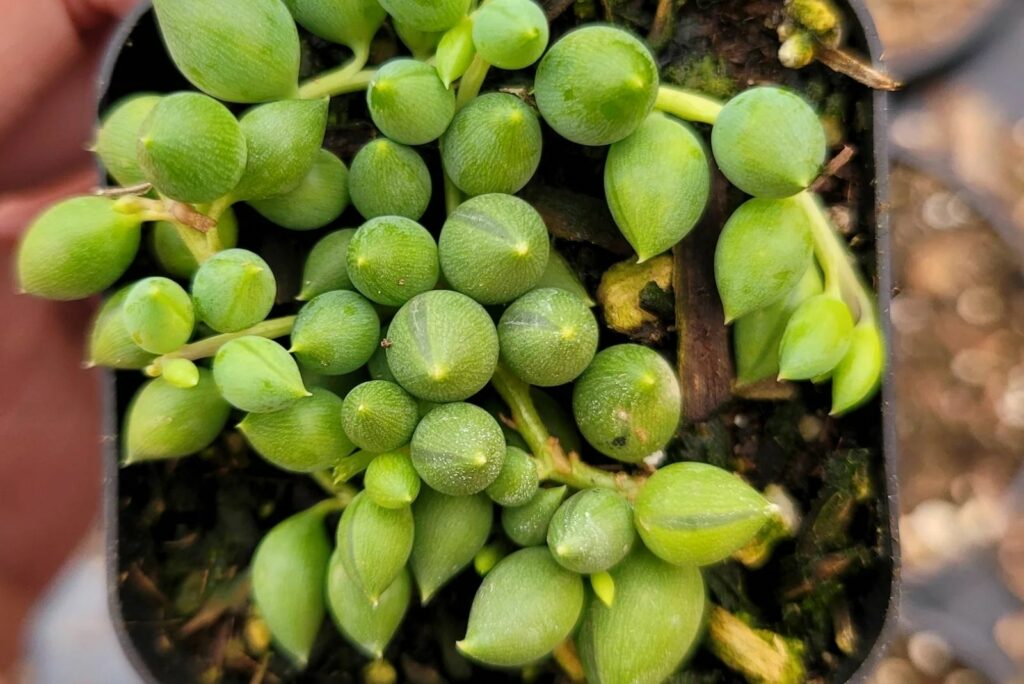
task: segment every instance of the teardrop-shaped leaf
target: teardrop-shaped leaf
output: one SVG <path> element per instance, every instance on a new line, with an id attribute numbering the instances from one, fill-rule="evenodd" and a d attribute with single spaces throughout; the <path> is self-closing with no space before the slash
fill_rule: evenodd
<path id="1" fill-rule="evenodd" d="M 180 358 L 173 358 L 165 361 L 160 364 L 161 377 L 165 378 L 168 382 L 176 387 L 186 389 L 193 388 L 198 384 L 200 376 L 198 366 L 191 360 Z"/>
<path id="2" fill-rule="evenodd" d="M 407 508 L 418 496 L 422 485 L 421 481 L 413 465 L 407 449 L 401 450 L 379 454 L 369 465 L 364 476 L 364 485 L 367 495 L 379 506 L 386 508 Z"/>
<path id="3" fill-rule="evenodd" d="M 191 290 L 196 310 L 197 317 L 218 333 L 237 332 L 254 325 L 265 319 L 273 307 L 277 291 L 276 279 L 268 264 L 258 255 L 248 250 L 234 248 L 216 253 L 200 265 L 192 282 Z"/>
<path id="4" fill-rule="evenodd" d="M 432 182 L 429 169 L 421 156 L 415 149 L 384 138 L 377 138 L 361 148 L 352 162 L 349 177 L 349 189 L 352 202 L 361 215 L 368 219 L 384 216 L 400 216 L 418 221 L 428 208 L 432 191 Z"/>
<path id="5" fill-rule="evenodd" d="M 552 247 L 549 252 L 549 258 L 547 267 L 536 288 L 556 288 L 568 291 L 578 296 L 589 307 L 594 307 L 596 303 L 580 280 L 579 276 L 559 251 Z"/>
<path id="6" fill-rule="evenodd" d="M 297 23 L 312 33 L 329 41 L 346 46 L 357 55 L 357 59 L 364 60 L 369 50 L 370 43 L 386 18 L 386 12 L 377 0 L 284 0 Z"/>
<path id="7" fill-rule="evenodd" d="M 830 373 L 842 361 L 848 350 L 852 340 L 854 324 L 849 307 L 840 299 L 828 293 L 809 298 L 795 310 L 787 324 L 780 347 L 780 379 L 795 380 L 807 380 Z"/>
<path id="8" fill-rule="evenodd" d="M 491 0 L 481 6 L 474 16 L 472 38 L 480 55 L 490 64 L 504 70 L 518 70 L 528 68 L 541 57 L 548 45 L 549 37 L 549 24 L 543 8 L 532 0 Z"/>
<path id="9" fill-rule="evenodd" d="M 476 53 L 473 38 L 473 20 L 467 15 L 457 24 L 444 33 L 437 47 L 435 62 L 435 67 L 445 86 L 450 87 L 452 83 L 463 76 L 469 67 Z"/>
<path id="10" fill-rule="evenodd" d="M 308 370 L 325 375 L 342 375 L 350 373 L 365 365 L 378 347 L 380 332 L 380 319 L 372 304 L 358 293 L 346 290 L 338 290 L 319 295 L 304 305 L 297 316 L 291 336 L 291 351 L 302 366 Z"/>
<path id="11" fill-rule="evenodd" d="M 208 447 L 223 430 L 230 413 L 230 406 L 221 396 L 210 371 L 200 369 L 197 386 L 186 389 L 176 387 L 161 377 L 142 385 L 127 409 L 123 431 L 124 465 L 140 462 L 188 456 Z"/>
<path id="12" fill-rule="evenodd" d="M 149 277 L 139 281 L 131 288 L 124 303 L 125 322 L 132 339 L 142 348 L 152 353 L 163 354 L 173 352 L 188 342 L 194 330 L 195 318 L 193 303 L 188 293 L 174 281 L 163 277 Z"/>
<path id="13" fill-rule="evenodd" d="M 256 549 L 251 566 L 253 598 L 277 645 L 290 659 L 301 667 L 306 665 L 317 634 L 324 618 L 327 565 L 330 553 L 329 539 L 324 528 L 325 507 L 315 507 L 290 517 L 269 531 Z"/>
<path id="14" fill-rule="evenodd" d="M 470 0 L 381 0 L 380 3 L 391 16 L 398 22 L 420 31 L 444 31 L 455 25 L 467 12 L 470 6 Z"/>
<path id="15" fill-rule="evenodd" d="M 122 186 L 131 186 L 145 181 L 145 177 L 139 165 L 137 157 L 137 146 L 141 125 L 162 97 L 158 94 L 138 93 L 127 97 L 115 103 L 105 115 L 98 131 L 94 150 L 108 173 Z"/>
<path id="16" fill-rule="evenodd" d="M 377 505 L 365 492 L 361 492 L 350 503 L 343 514 L 337 530 L 337 549 L 348 576 L 360 586 L 372 604 L 377 603 L 383 593 L 395 580 L 408 560 L 412 550 L 414 535 L 414 519 L 410 508 L 387 509 Z"/>
<path id="17" fill-rule="evenodd" d="M 344 229 L 327 234 L 316 243 L 307 257 L 303 272 L 302 290 L 297 298 L 300 301 L 308 301 L 317 296 L 333 290 L 351 290 L 355 289 L 347 275 L 346 258 L 348 245 L 356 229 Z"/>
<path id="18" fill-rule="evenodd" d="M 766 307 L 782 299 L 795 288 L 812 263 L 812 245 L 809 221 L 806 213 L 798 201 L 793 199 L 777 200 L 754 199 L 740 206 L 728 221 L 719 238 L 715 258 L 715 270 L 716 280 L 725 311 L 727 322 Z"/>
<path id="19" fill-rule="evenodd" d="M 440 588 L 469 564 L 484 545 L 491 531 L 493 516 L 493 505 L 484 494 L 454 497 L 441 494 L 425 486 L 413 506 L 415 533 L 410 565 L 419 589 L 422 603 L 426 604 Z"/>
<path id="20" fill-rule="evenodd" d="M 581 574 L 591 574 L 608 570 L 613 567 L 627 555 L 633 546 L 636 535 L 631 505 L 619 493 L 606 489 L 586 489 L 575 494 L 559 507 L 552 518 L 547 534 L 547 543 L 555 559 L 565 568 Z"/>
<path id="21" fill-rule="evenodd" d="M 179 70 L 197 87 L 216 98 L 231 102 L 249 103 L 288 98 L 297 90 L 300 56 L 299 36 L 294 22 L 285 5 L 279 0 L 154 0 L 154 7 L 165 44 Z"/>
<path id="22" fill-rule="evenodd" d="M 155 355 L 144 351 L 133 341 L 125 323 L 123 305 L 131 286 L 129 285 L 117 291 L 105 301 L 99 310 L 92 324 L 88 345 L 88 365 L 122 369 L 142 369 L 155 359 Z"/>
<path id="23" fill-rule="evenodd" d="M 527 504 L 521 506 L 502 509 L 502 527 L 506 534 L 512 541 L 521 546 L 536 546 L 544 543 L 552 517 L 565 498 L 568 487 L 561 486 L 552 488 L 541 488 Z"/>
<path id="24" fill-rule="evenodd" d="M 701 631 L 706 603 L 706 595 L 700 571 L 693 567 L 679 567 L 666 563 L 641 547 L 637 549 L 611 572 L 615 588 L 615 597 L 610 606 L 600 601 L 591 601 L 586 610 L 576 642 L 588 681 L 594 684 L 661 684 L 674 672 L 694 647 Z"/>
<path id="25" fill-rule="evenodd" d="M 445 30 L 437 31 L 425 31 L 415 28 L 401 20 L 393 17 L 392 23 L 401 41 L 410 51 L 415 59 L 422 61 L 427 61 L 434 55 L 440 40 L 444 36 Z"/>
<path id="26" fill-rule="evenodd" d="M 611 146 L 605 166 L 605 190 L 610 209 L 621 231 L 637 253 L 640 262 L 666 251 L 685 237 L 694 227 L 704 212 L 710 193 L 710 167 L 703 142 L 689 125 L 660 113 L 653 113 L 630 136 Z"/>
<path id="27" fill-rule="evenodd" d="M 348 178 L 348 168 L 334 153 L 321 149 L 312 167 L 298 187 L 280 196 L 250 202 L 251 206 L 266 219 L 281 227 L 293 230 L 312 230 L 326 226 L 339 217 L 349 205 Z"/>
<path id="28" fill-rule="evenodd" d="M 520 550 L 505 558 L 488 573 L 475 597 L 470 613 L 466 637 L 456 644 L 460 651 L 474 660 L 500 667 L 516 667 L 528 664 L 546 656 L 571 633 L 583 609 L 584 591 L 582 577 L 557 565 L 545 546 Z"/>
<path id="29" fill-rule="evenodd" d="M 376 604 L 371 602 L 354 579 L 348 573 L 339 551 L 331 555 L 327 579 L 327 595 L 328 607 L 335 624 L 347 640 L 369 657 L 379 659 L 401 624 L 411 599 L 412 584 L 408 569 L 402 568 L 395 580 L 381 594 Z"/>
<path id="30" fill-rule="evenodd" d="M 853 332 L 850 347 L 843 359 L 832 373 L 832 407 L 831 414 L 835 416 L 842 415 L 860 406 L 873 396 L 880 385 L 885 365 L 885 351 L 881 330 L 873 320 L 864 320 L 856 326 Z"/>
<path id="31" fill-rule="evenodd" d="M 228 342 L 216 354 L 213 366 L 214 379 L 223 397 L 236 408 L 253 413 L 267 413 L 284 409 L 299 399 L 311 395 L 305 388 L 297 365 L 292 357 L 280 344 L 265 338 L 253 336 L 244 336 Z"/>
<path id="32" fill-rule="evenodd" d="M 509 445 L 506 449 L 505 459 L 499 477 L 485 490 L 489 497 L 501 506 L 508 507 L 522 506 L 529 503 L 538 492 L 539 479 L 535 461 L 527 452 L 518 447 Z"/>
<path id="33" fill-rule="evenodd" d="M 673 464 L 660 469 L 644 484 L 635 503 L 635 523 L 641 537 L 648 548 L 662 559 L 676 565 L 709 565 L 724 559 L 749 542 L 771 516 L 772 506 L 763 496 L 736 475 L 707 464 L 686 462 Z"/>
<path id="34" fill-rule="evenodd" d="M 430 411 L 416 427 L 411 444 L 412 461 L 421 478 L 434 489 L 450 495 L 463 496 L 482 492 L 499 476 L 505 455 L 505 441 L 499 425 L 485 410 L 469 403 L 451 403 L 442 405 Z"/>
<path id="35" fill-rule="evenodd" d="M 391 61 L 380 67 L 367 89 L 367 102 L 373 122 L 386 137 L 406 145 L 422 145 L 437 139 L 445 132 L 455 114 L 455 94 L 443 84 L 434 67 L 413 59 L 399 58 Z"/>

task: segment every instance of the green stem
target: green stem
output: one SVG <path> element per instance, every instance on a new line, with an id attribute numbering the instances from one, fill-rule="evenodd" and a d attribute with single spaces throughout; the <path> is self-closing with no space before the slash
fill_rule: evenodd
<path id="1" fill-rule="evenodd" d="M 186 345 L 175 351 L 157 358 L 145 369 L 145 373 L 153 378 L 160 375 L 162 364 L 172 359 L 182 359 L 195 360 L 212 357 L 226 344 L 231 341 L 246 336 L 258 336 L 272 339 L 282 337 L 291 333 L 296 316 L 289 316 L 266 320 L 247 329 L 231 333 L 222 334 L 203 339 Z"/>
<path id="2" fill-rule="evenodd" d="M 329 474 L 324 471 L 318 471 L 309 474 L 311 478 L 319 484 L 332 498 L 321 501 L 307 509 L 307 512 L 322 516 L 342 510 L 350 503 L 356 492 L 353 488 L 346 486 L 339 488 L 332 482 Z"/>
<path id="3" fill-rule="evenodd" d="M 718 100 L 694 91 L 668 86 L 661 86 L 658 93 L 655 108 L 684 120 L 709 124 L 714 124 L 724 105 Z"/>
<path id="4" fill-rule="evenodd" d="M 449 176 L 447 172 L 443 172 L 444 182 L 444 193 L 446 212 L 449 215 L 453 213 L 463 201 L 463 196 L 461 191 L 454 183 Z"/>
<path id="5" fill-rule="evenodd" d="M 825 206 L 818 196 L 809 191 L 805 191 L 796 196 L 808 216 L 816 255 L 825 275 L 826 291 L 840 296 L 855 309 L 854 314 L 858 322 L 874 324 L 878 321 L 873 297 L 870 290 L 863 280 L 847 245 L 832 225 Z"/>
<path id="6" fill-rule="evenodd" d="M 491 65 L 478 54 L 474 58 L 466 72 L 462 77 L 459 83 L 455 109 L 460 110 L 478 96 L 485 80 Z"/>
<path id="7" fill-rule="evenodd" d="M 363 69 L 366 63 L 368 54 L 357 54 L 350 61 L 335 69 L 324 72 L 308 80 L 299 87 L 297 95 L 299 99 L 318 99 L 324 97 L 331 97 L 364 90 L 377 74 L 377 69 Z"/>
<path id="8" fill-rule="evenodd" d="M 160 219 L 169 221 L 174 227 L 176 232 L 197 263 L 201 264 L 219 250 L 211 244 L 215 238 L 209 237 L 217 234 L 217 230 L 211 230 L 205 234 L 172 219 Z"/>
<path id="9" fill-rule="evenodd" d="M 530 396 L 530 386 L 518 378 L 500 363 L 491 382 L 509 407 L 515 427 L 534 454 L 540 478 L 568 485 L 577 489 L 604 488 L 618 491 L 630 499 L 634 499 L 646 479 L 640 476 L 630 476 L 623 472 L 611 472 L 600 469 L 583 462 L 576 453 L 565 454 L 557 439 L 550 435 Z"/>
<path id="10" fill-rule="evenodd" d="M 368 452 L 363 450 L 359 450 L 343 458 L 332 472 L 333 483 L 341 484 L 346 482 L 365 470 L 378 454 Z"/>

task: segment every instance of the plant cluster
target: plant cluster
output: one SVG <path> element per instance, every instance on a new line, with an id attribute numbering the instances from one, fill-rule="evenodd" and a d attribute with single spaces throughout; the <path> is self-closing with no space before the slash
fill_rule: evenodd
<path id="1" fill-rule="evenodd" d="M 552 246 L 544 221 L 531 205 L 516 196 L 542 164 L 542 122 L 578 145 L 608 146 L 604 189 L 616 223 L 642 263 L 672 248 L 697 226 L 711 193 L 711 153 L 727 179 L 754 198 L 739 208 L 722 231 L 715 264 L 719 292 L 734 331 L 741 384 L 772 377 L 833 382 L 833 412 L 845 412 L 871 398 L 881 377 L 882 340 L 871 296 L 810 186 L 825 162 L 825 136 L 816 114 L 799 96 L 775 86 L 750 89 L 724 104 L 700 94 L 662 86 L 651 51 L 628 31 L 606 25 L 585 25 L 551 44 L 545 12 L 531 0 L 361 0 L 155 0 L 154 7 L 169 55 L 199 92 L 136 95 L 115 104 L 102 120 L 95 151 L 121 189 L 60 202 L 35 220 L 19 249 L 18 277 L 24 291 L 52 299 L 80 299 L 119 283 L 138 253 L 146 223 L 160 273 L 121 286 L 103 303 L 90 338 L 91 363 L 150 376 L 129 404 L 122 432 L 124 465 L 188 456 L 204 449 L 240 414 L 237 426 L 255 452 L 282 470 L 313 475 L 335 496 L 278 524 L 260 543 L 252 562 L 253 599 L 281 651 L 303 666 L 327 611 L 348 640 L 371 658 L 381 658 L 415 594 L 424 604 L 471 563 L 484 577 L 457 648 L 474 661 L 497 667 L 523 667 L 574 645 L 589 681 L 616 684 L 663 681 L 678 669 L 702 633 L 706 600 L 700 568 L 724 560 L 754 540 L 776 511 L 764 497 L 731 472 L 697 462 L 657 467 L 659 455 L 677 435 L 684 398 L 673 367 L 655 350 L 636 344 L 605 345 L 586 289 Z M 279 292 L 274 272 L 261 255 L 237 247 L 239 202 L 286 230 L 313 230 L 332 225 L 351 204 L 366 222 L 324 235 L 307 256 L 297 314 L 271 318 Z M 347 164 L 323 147 L 330 97 L 363 91 L 378 136 Z M 297 25 L 353 51 L 352 61 L 300 84 Z M 421 224 L 433 194 L 430 171 L 416 146 L 440 146 L 448 216 L 436 233 Z M 388 16 L 414 55 L 365 70 L 371 40 Z M 504 91 L 480 94 L 489 69 L 528 70 L 536 63 L 532 101 Z M 366 368 L 372 378 L 339 395 L 324 385 Z M 571 415 L 538 388 L 572 385 Z M 610 459 L 615 468 L 591 466 L 580 458 L 587 451 Z M 325 532 L 326 516 L 341 510 L 333 546 Z M 490 384 L 505 403 L 497 407 L 480 398 Z M 710 149 L 696 125 L 713 124 Z M 252 105 L 238 117 L 224 103 Z"/>

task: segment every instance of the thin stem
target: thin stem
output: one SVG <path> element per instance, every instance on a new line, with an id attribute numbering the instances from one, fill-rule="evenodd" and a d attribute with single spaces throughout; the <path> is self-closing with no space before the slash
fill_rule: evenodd
<path id="1" fill-rule="evenodd" d="M 826 291 L 840 296 L 849 304 L 856 308 L 855 316 L 860 323 L 875 324 L 877 316 L 873 297 L 870 290 L 863 280 L 847 246 L 832 225 L 825 206 L 818 196 L 805 190 L 796 197 L 809 217 L 815 251 L 825 276 Z"/>
<path id="2" fill-rule="evenodd" d="M 170 359 L 182 359 L 195 360 L 212 357 L 226 344 L 231 341 L 246 336 L 258 336 L 272 339 L 282 337 L 291 333 L 296 316 L 289 316 L 266 320 L 247 329 L 231 333 L 222 334 L 203 339 L 186 345 L 175 351 L 157 358 L 144 372 L 154 378 L 160 375 L 162 364 Z"/>
<path id="3" fill-rule="evenodd" d="M 314 77 L 304 83 L 299 87 L 297 95 L 299 99 L 317 99 L 327 96 L 331 97 L 364 90 L 377 74 L 377 69 L 363 69 L 366 62 L 366 55 L 356 55 L 347 63 L 333 70 L 329 70 Z"/>
<path id="4" fill-rule="evenodd" d="M 521 380 L 500 364 L 491 382 L 509 407 L 515 427 L 534 454 L 540 478 L 568 485 L 578 489 L 597 488 L 613 489 L 633 500 L 647 478 L 640 476 L 630 476 L 624 472 L 609 472 L 584 463 L 575 452 L 565 454 L 557 438 L 550 435 L 530 396 L 530 386 Z"/>
<path id="5" fill-rule="evenodd" d="M 333 471 L 332 476 L 335 483 L 340 484 L 346 482 L 365 470 L 378 454 L 368 452 L 363 450 L 359 450 L 343 458 Z"/>
<path id="6" fill-rule="evenodd" d="M 332 498 L 320 502 L 309 509 L 323 515 L 343 509 L 349 504 L 357 493 L 355 488 L 342 482 L 337 482 L 329 471 L 314 471 L 308 475 Z"/>
<path id="7" fill-rule="evenodd" d="M 444 193 L 446 212 L 449 215 L 453 213 L 463 201 L 463 196 L 461 191 L 454 183 L 449 176 L 447 172 L 443 172 L 444 182 Z"/>
<path id="8" fill-rule="evenodd" d="M 478 96 L 488 73 L 491 65 L 478 54 L 474 58 L 466 72 L 462 77 L 459 83 L 456 104 L 457 111 L 461 109 Z"/>
<path id="9" fill-rule="evenodd" d="M 724 105 L 718 100 L 694 91 L 668 86 L 661 86 L 658 93 L 655 108 L 684 120 L 709 124 L 714 124 Z"/>

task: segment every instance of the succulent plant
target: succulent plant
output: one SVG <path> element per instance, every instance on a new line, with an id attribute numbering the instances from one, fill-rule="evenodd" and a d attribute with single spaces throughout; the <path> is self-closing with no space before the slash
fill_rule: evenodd
<path id="1" fill-rule="evenodd" d="M 445 87 L 450 88 L 452 83 L 463 76 L 470 66 L 476 54 L 476 48 L 473 39 L 473 29 L 474 23 L 471 17 L 465 15 L 459 22 L 445 32 L 436 46 L 435 67 Z"/>
<path id="2" fill-rule="evenodd" d="M 364 492 L 360 492 L 346 508 L 339 523 L 337 531 L 337 542 L 338 554 L 347 574 L 364 592 L 372 604 L 378 603 L 382 595 L 401 574 L 412 551 L 414 532 L 413 515 L 409 507 L 397 508 L 386 508 L 379 506 Z"/>
<path id="3" fill-rule="evenodd" d="M 851 345 L 854 327 L 852 316 L 848 306 L 838 297 L 826 292 L 806 300 L 794 311 L 787 324 L 780 346 L 780 379 L 809 380 L 831 373 L 845 357 Z"/>
<path id="4" fill-rule="evenodd" d="M 435 32 L 445 31 L 455 25 L 467 12 L 470 6 L 470 0 L 380 0 L 380 5 L 398 22 L 418 31 Z"/>
<path id="5" fill-rule="evenodd" d="M 434 490 L 453 496 L 466 496 L 481 492 L 496 480 L 501 470 L 505 455 L 505 439 L 496 421 L 483 409 L 471 404 L 457 402 L 441 405 L 427 413 L 416 427 L 411 443 L 411 455 L 413 464 L 423 481 Z"/>
<path id="6" fill-rule="evenodd" d="M 631 134 L 644 120 L 654 107 L 659 85 L 658 69 L 648 47 L 627 31 L 610 26 L 592 25 L 571 31 L 553 45 L 538 66 L 535 84 L 535 97 L 542 116 L 561 136 L 579 144 L 595 146 L 615 143 Z"/>
<path id="7" fill-rule="evenodd" d="M 285 409 L 298 400 L 311 394 L 305 388 L 296 362 L 280 344 L 265 338 L 253 336 L 244 336 L 232 340 L 219 349 L 214 359 L 213 370 L 214 378 L 222 396 L 233 406 L 249 413 L 268 413 Z"/>
<path id="8" fill-rule="evenodd" d="M 340 552 L 336 551 L 331 557 L 328 568 L 327 587 L 327 602 L 334 623 L 347 640 L 369 657 L 379 659 L 401 624 L 411 599 L 412 583 L 407 569 L 401 569 L 397 577 L 380 595 L 376 602 L 370 601 L 351 577 L 342 561 Z"/>
<path id="9" fill-rule="evenodd" d="M 289 11 L 280 0 L 221 0 L 215 3 L 190 0 L 154 0 L 154 7 L 164 43 L 178 68 L 194 85 L 213 97 L 230 102 L 253 103 L 290 97 L 297 88 L 300 57 L 299 36 Z"/>
<path id="10" fill-rule="evenodd" d="M 673 247 L 693 229 L 703 214 L 710 194 L 711 174 L 704 144 L 689 125 L 660 113 L 651 113 L 629 137 L 611 145 L 605 167 L 605 192 L 616 223 L 642 262 Z"/>
<path id="11" fill-rule="evenodd" d="M 485 544 L 491 530 L 493 515 L 493 506 L 488 498 L 482 494 L 467 496 L 448 496 L 424 486 L 412 507 L 415 524 L 414 544 L 410 560 L 410 567 L 417 583 L 423 604 L 427 604 L 440 588 L 472 562 L 475 556 Z"/>
<path id="12" fill-rule="evenodd" d="M 268 413 L 250 413 L 239 423 L 238 428 L 259 455 L 274 465 L 292 472 L 314 472 L 324 470 L 338 464 L 340 460 L 354 451 L 355 445 L 345 432 L 341 422 L 342 399 L 326 389 L 311 386 L 310 396 L 301 398 L 280 410 Z"/>
<path id="13" fill-rule="evenodd" d="M 367 494 L 377 505 L 386 508 L 400 508 L 410 506 L 418 497 L 421 487 L 421 480 L 413 465 L 407 449 L 379 453 L 371 462 L 364 475 L 364 487 Z"/>
<path id="14" fill-rule="evenodd" d="M 126 97 L 115 103 L 106 113 L 97 132 L 94 151 L 111 177 L 122 186 L 129 186 L 144 182 L 146 178 L 138 162 L 137 149 L 139 133 L 143 123 L 161 98 L 160 94 L 138 93 Z"/>
<path id="15" fill-rule="evenodd" d="M 154 256 L 164 271 L 169 275 L 182 280 L 191 280 L 198 269 L 199 262 L 182 237 L 180 226 L 167 221 L 159 221 L 153 225 L 151 246 Z M 238 226 L 236 214 L 229 206 L 218 219 L 214 232 L 214 238 L 220 249 L 230 249 L 236 247 L 238 239 Z M 210 238 L 202 237 L 203 241 Z"/>
<path id="16" fill-rule="evenodd" d="M 541 161 L 542 149 L 542 134 L 537 114 L 518 97 L 505 93 L 488 93 L 475 99 L 456 114 L 442 139 L 442 159 L 445 171 L 456 186 L 470 196 L 492 193 L 515 193 L 522 189 L 534 175 Z"/>
<path id="17" fill-rule="evenodd" d="M 571 382 L 584 372 L 594 358 L 598 345 L 598 325 L 593 313 L 579 297 L 564 290 L 554 289 L 536 289 L 524 295 L 511 304 L 502 315 L 497 328 L 502 359 L 514 373 L 529 384 L 540 386 L 555 386 Z"/>
<path id="18" fill-rule="evenodd" d="M 464 295 L 449 291 L 433 291 L 416 296 L 399 310 L 389 327 L 386 348 L 388 365 L 397 382 L 415 397 L 436 402 L 462 401 L 474 395 L 489 382 L 497 365 L 498 355 L 498 338 L 492 319 L 481 306 Z"/>
<path id="19" fill-rule="evenodd" d="M 434 67 L 413 59 L 400 58 L 391 61 L 379 68 L 375 77 L 367 89 L 367 103 L 374 123 L 386 137 L 405 145 L 422 145 L 438 139 L 447 129 L 455 114 L 455 94 L 444 85 Z"/>
<path id="20" fill-rule="evenodd" d="M 539 479 L 536 464 L 532 457 L 523 450 L 515 446 L 506 446 L 505 456 L 499 476 L 486 489 L 487 495 L 494 501 L 504 507 L 508 508 L 527 505 L 538 493 Z"/>
<path id="21" fill-rule="evenodd" d="M 386 216 L 369 220 L 358 229 L 351 239 L 347 255 L 347 273 L 357 290 L 372 301 L 389 306 L 401 306 L 417 295 L 432 289 L 436 285 L 439 274 L 436 243 L 427 230 L 413 220 L 396 216 Z"/>
<path id="22" fill-rule="evenodd" d="M 284 0 L 296 22 L 310 32 L 326 40 L 346 46 L 356 54 L 360 60 L 365 62 L 373 38 L 385 20 L 386 13 L 377 0 Z"/>
<path id="23" fill-rule="evenodd" d="M 751 88 L 731 99 L 719 114 L 712 133 L 712 146 L 718 166 L 732 183 L 748 194 L 762 198 L 785 198 L 796 194 L 808 187 L 816 178 L 824 164 L 827 151 L 825 132 L 815 112 L 802 97 L 786 89 L 773 86 Z"/>
<path id="24" fill-rule="evenodd" d="M 143 350 L 156 354 L 165 354 L 176 350 L 188 342 L 194 330 L 195 318 L 193 303 L 188 293 L 174 281 L 161 277 L 150 277 L 139 281 L 131 288 L 123 304 L 124 322 L 133 341 Z"/>
<path id="25" fill-rule="evenodd" d="M 563 485 L 549 488 L 539 488 L 531 499 L 523 506 L 503 508 L 501 519 L 502 528 L 508 538 L 518 545 L 524 547 L 536 546 L 544 544 L 552 518 L 567 495 L 567 487 Z"/>
<path id="26" fill-rule="evenodd" d="M 440 265 L 445 278 L 451 287 L 483 304 L 496 304 L 510 301 L 532 289 L 544 273 L 549 255 L 548 234 L 542 218 L 528 203 L 511 195 L 487 194 L 466 201 L 450 214 L 442 230 L 438 245 Z"/>
<path id="27" fill-rule="evenodd" d="M 176 387 L 162 378 L 157 378 L 146 383 L 137 391 L 126 412 L 123 429 L 123 464 L 127 465 L 140 462 L 175 458 L 191 455 L 208 447 L 224 429 L 230 413 L 230 406 L 221 396 L 210 372 L 201 368 L 197 386 L 186 389 Z"/>
<path id="28" fill-rule="evenodd" d="M 115 201 L 105 197 L 77 197 L 60 202 L 47 209 L 30 224 L 18 248 L 16 269 L 18 286 L 23 292 L 55 300 L 82 299 L 98 293 L 115 283 L 125 272 L 137 253 L 141 237 L 142 217 L 138 214 L 120 212 Z"/>
<path id="29" fill-rule="evenodd" d="M 875 394 L 881 382 L 885 364 L 885 350 L 881 331 L 873 320 L 863 320 L 853 328 L 849 349 L 842 360 L 832 373 L 832 415 L 841 415 L 858 407 Z"/>
<path id="30" fill-rule="evenodd" d="M 567 291 L 578 297 L 589 307 L 593 308 L 596 304 L 581 281 L 579 276 L 561 253 L 553 245 L 549 252 L 548 266 L 537 285 L 537 289 L 546 288 L 555 288 Z"/>
<path id="31" fill-rule="evenodd" d="M 142 369 L 151 363 L 155 355 L 143 350 L 133 341 L 124 317 L 124 303 L 132 286 L 129 285 L 118 290 L 104 301 L 92 323 L 88 343 L 87 364 L 91 366 L 101 366 L 118 369 Z"/>
<path id="32" fill-rule="evenodd" d="M 308 301 L 317 296 L 335 290 L 354 290 L 353 286 L 347 272 L 347 258 L 348 246 L 356 229 L 342 229 L 328 234 L 319 240 L 310 251 L 303 268 L 302 287 L 297 300 Z"/>
<path id="33" fill-rule="evenodd" d="M 312 230 L 326 226 L 339 217 L 349 205 L 348 179 L 349 170 L 337 156 L 326 150 L 320 150 L 309 172 L 297 187 L 283 195 L 249 202 L 251 206 L 264 217 L 279 226 L 293 230 Z"/>
<path id="34" fill-rule="evenodd" d="M 484 579 L 471 608 L 466 637 L 457 643 L 459 650 L 472 659 L 495 666 L 510 667 L 526 665 L 547 655 L 571 633 L 582 611 L 584 600 L 584 588 L 580 576 L 566 570 L 555 562 L 546 548 L 539 547 L 519 550 L 498 563 Z"/>
<path id="35" fill-rule="evenodd" d="M 347 434 L 358 447 L 367 451 L 380 453 L 397 449 L 408 444 L 419 421 L 419 411 L 416 401 L 397 384 L 380 380 L 372 380 L 356 387 L 346 396 L 342 410 L 342 424 Z"/>
<path id="36" fill-rule="evenodd" d="M 156 104 L 139 131 L 137 154 L 139 163 L 147 180 L 161 193 L 173 199 L 191 203 L 211 202 L 231 192 L 242 178 L 246 169 L 247 151 L 246 137 L 234 115 L 215 99 L 199 93 L 181 92 L 165 96 Z"/>
<path id="37" fill-rule="evenodd" d="M 589 367 L 575 384 L 573 395 L 573 407 L 576 420 L 584 437 L 596 450 L 620 461 L 637 462 L 664 447 L 673 436 L 681 418 L 682 399 L 677 377 L 669 364 L 653 350 L 636 344 L 624 344 L 608 348 L 598 353 Z"/>
<path id="38" fill-rule="evenodd" d="M 568 570 L 582 574 L 592 574 L 610 570 L 626 557 L 633 547 L 636 535 L 633 522 L 633 509 L 622 495 L 611 490 L 591 488 L 583 490 L 575 494 L 559 507 L 552 517 L 547 532 L 547 543 L 556 561 Z"/>
<path id="39" fill-rule="evenodd" d="M 223 251 L 214 255 L 200 265 L 192 282 L 191 290 L 197 318 L 215 331 L 225 333 L 241 331 L 252 326 L 266 318 L 273 306 L 277 290 L 275 278 L 268 264 L 258 255 L 250 251 L 236 248 Z"/>
<path id="40" fill-rule="evenodd" d="M 350 373 L 364 366 L 377 348 L 380 332 L 380 319 L 372 304 L 358 293 L 346 290 L 339 290 L 319 295 L 304 305 L 296 319 L 291 338 L 291 351 L 302 366 L 312 371 L 325 375 L 341 375 Z"/>
<path id="41" fill-rule="evenodd" d="M 400 216 L 419 221 L 429 205 L 432 190 L 430 172 L 422 158 L 414 149 L 384 138 L 379 138 L 362 147 L 352 162 L 349 178 L 349 190 L 352 203 L 364 218 L 369 219 L 384 216 Z"/>
<path id="42" fill-rule="evenodd" d="M 194 388 L 198 385 L 200 377 L 199 368 L 193 361 L 183 358 L 170 358 L 163 361 L 160 365 L 160 376 L 176 387 L 186 389 Z"/>
<path id="43" fill-rule="evenodd" d="M 489 63 L 502 69 L 511 70 L 524 69 L 538 60 L 547 48 L 549 36 L 548 22 L 543 9 L 533 0 L 490 0 L 474 13 L 472 35 L 477 51 Z"/>
<path id="44" fill-rule="evenodd" d="M 447 30 L 433 31 L 424 31 L 413 27 L 392 16 L 392 23 L 396 33 L 401 41 L 409 50 L 415 58 L 421 61 L 427 61 L 434 56 L 440 42 Z"/>

